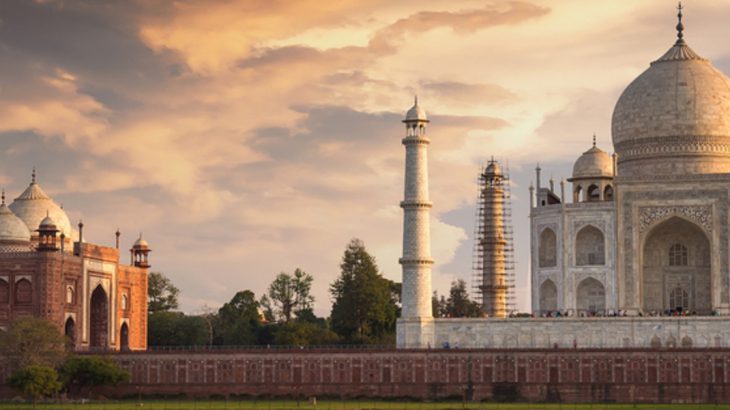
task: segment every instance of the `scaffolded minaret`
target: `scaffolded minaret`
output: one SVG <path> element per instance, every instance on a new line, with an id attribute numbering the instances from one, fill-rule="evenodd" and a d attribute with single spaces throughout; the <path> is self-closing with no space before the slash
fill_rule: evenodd
<path id="1" fill-rule="evenodd" d="M 497 161 L 492 160 L 479 176 L 479 197 L 477 207 L 477 220 L 475 238 L 474 270 L 476 289 L 481 297 L 482 311 L 486 316 L 501 318 L 505 317 L 513 310 L 514 268 L 513 247 L 511 223 L 509 179 L 507 174 L 503 171 Z"/>

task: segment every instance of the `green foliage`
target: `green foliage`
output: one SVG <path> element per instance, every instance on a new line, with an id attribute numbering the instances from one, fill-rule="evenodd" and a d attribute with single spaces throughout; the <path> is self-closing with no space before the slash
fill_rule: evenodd
<path id="1" fill-rule="evenodd" d="M 60 372 L 61 378 L 65 386 L 70 390 L 80 391 L 87 388 L 90 396 L 91 388 L 98 386 L 113 386 L 128 381 L 130 376 L 128 372 L 120 368 L 116 362 L 110 358 L 97 356 L 75 356 L 69 358 L 62 366 Z"/>
<path id="2" fill-rule="evenodd" d="M 29 366 L 40 366 L 55 367 L 65 360 L 66 353 L 65 349 L 66 340 L 57 327 L 48 321 L 30 316 L 26 316 L 12 321 L 5 332 L 0 332 L 0 355 L 6 359 L 11 369 L 20 369 Z"/>
<path id="3" fill-rule="evenodd" d="M 167 312 L 163 311 L 149 316 L 148 321 L 148 345 L 153 346 L 203 346 L 209 344 L 209 330 L 206 318 L 199 316 L 188 316 L 181 312 Z"/>
<path id="4" fill-rule="evenodd" d="M 150 272 L 148 278 L 148 310 L 149 314 L 154 314 L 159 312 L 170 311 L 178 308 L 178 301 L 179 289 L 172 284 L 171 280 L 162 273 L 158 272 Z"/>
<path id="5" fill-rule="evenodd" d="M 481 314 L 479 305 L 477 302 L 470 300 L 468 292 L 466 288 L 466 281 L 459 279 L 455 281 L 452 281 L 450 290 L 445 309 L 448 317 L 479 317 Z"/>
<path id="6" fill-rule="evenodd" d="M 62 386 L 59 380 L 59 376 L 55 369 L 45 366 L 31 365 L 23 368 L 17 371 L 9 378 L 8 383 L 13 389 L 17 390 L 26 396 L 36 399 L 50 396 L 58 392 Z"/>
<path id="7" fill-rule="evenodd" d="M 267 320 L 274 319 L 281 322 L 290 323 L 294 314 L 298 317 L 300 312 L 305 311 L 312 308 L 314 300 L 310 293 L 313 280 L 312 276 L 297 268 L 293 275 L 284 272 L 280 273 L 270 285 L 268 289 L 268 293 L 261 298 L 261 305 L 264 309 Z"/>
<path id="8" fill-rule="evenodd" d="M 331 329 L 340 336 L 343 342 L 355 344 L 366 344 L 387 343 L 393 340 L 398 309 L 397 298 L 393 291 L 398 287 L 393 282 L 382 277 L 373 257 L 367 252 L 362 241 L 353 239 L 346 248 L 341 265 L 341 276 L 329 287 L 334 301 L 331 314 Z"/>
<path id="9" fill-rule="evenodd" d="M 276 323 L 268 324 L 260 328 L 258 334 L 257 343 L 263 345 L 309 346 L 310 345 L 329 345 L 339 343 L 339 336 L 328 328 L 327 323 L 325 319 L 317 318 L 312 314 L 313 318 L 302 319 L 298 319 L 288 323 Z"/>
<path id="10" fill-rule="evenodd" d="M 447 312 L 447 303 L 445 298 L 443 295 L 439 296 L 435 290 L 432 296 L 432 315 L 437 318 L 446 317 L 448 313 Z"/>
<path id="11" fill-rule="evenodd" d="M 256 301 L 255 294 L 249 290 L 237 292 L 232 299 L 220 308 L 214 322 L 214 332 L 215 334 L 214 343 L 220 345 L 253 345 L 256 341 L 256 334 L 261 322 L 260 316 L 258 310 L 260 304 Z"/>

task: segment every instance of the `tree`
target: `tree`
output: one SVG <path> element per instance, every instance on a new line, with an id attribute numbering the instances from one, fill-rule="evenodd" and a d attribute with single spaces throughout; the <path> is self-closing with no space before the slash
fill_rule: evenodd
<path id="1" fill-rule="evenodd" d="M 32 398 L 34 401 L 39 398 L 51 396 L 59 391 L 62 387 L 57 371 L 51 367 L 32 365 L 23 368 L 17 371 L 9 378 L 8 383 L 11 387 L 19 391 L 24 395 Z"/>
<path id="2" fill-rule="evenodd" d="M 330 291 L 334 301 L 331 314 L 331 322 L 332 330 L 336 333 L 347 343 L 382 343 L 391 341 L 394 336 L 396 318 L 398 309 L 395 296 L 392 291 L 396 286 L 393 282 L 382 277 L 373 257 L 367 252 L 362 241 L 354 238 L 347 246 L 340 266 L 342 275 L 330 286 Z"/>
<path id="3" fill-rule="evenodd" d="M 437 318 L 447 317 L 447 303 L 445 298 L 443 295 L 439 296 L 435 290 L 432 296 L 432 315 Z"/>
<path id="4" fill-rule="evenodd" d="M 174 310 L 178 308 L 178 299 L 179 289 L 173 285 L 170 279 L 160 272 L 150 272 L 148 278 L 148 313 L 152 315 L 159 312 Z"/>
<path id="5" fill-rule="evenodd" d="M 284 272 L 280 273 L 270 285 L 267 293 L 261 300 L 261 305 L 264 307 L 266 316 L 272 316 L 284 323 L 289 323 L 294 315 L 298 316 L 300 312 L 311 309 L 314 299 L 310 293 L 313 280 L 312 276 L 297 268 L 292 275 Z"/>
<path id="6" fill-rule="evenodd" d="M 99 386 L 114 386 L 120 383 L 128 381 L 130 376 L 128 372 L 120 368 L 116 362 L 110 358 L 97 356 L 75 356 L 68 359 L 61 368 L 60 372 L 61 378 L 67 389 L 79 392 L 86 388 L 90 397 L 92 388 Z"/>
<path id="7" fill-rule="evenodd" d="M 249 290 L 238 291 L 231 300 L 220 308 L 215 321 L 214 330 L 215 335 L 214 342 L 219 345 L 253 345 L 256 341 L 256 333 L 261 323 L 261 319 L 259 313 L 259 303 L 256 301 L 255 294 Z"/>
<path id="8" fill-rule="evenodd" d="M 43 366 L 54 367 L 62 363 L 66 355 L 66 339 L 55 325 L 43 319 L 27 316 L 12 321 L 5 332 L 0 332 L 0 356 L 6 358 L 11 369 L 20 369 L 29 366 Z"/>
<path id="9" fill-rule="evenodd" d="M 466 288 L 466 282 L 460 279 L 452 281 L 448 299 L 447 299 L 445 309 L 448 317 L 479 317 L 481 313 L 479 305 L 477 302 L 470 300 L 468 292 Z"/>
<path id="10" fill-rule="evenodd" d="M 188 316 L 181 312 L 168 312 L 162 311 L 148 317 L 148 345 L 153 346 L 203 346 L 209 344 L 209 332 L 208 325 L 205 318 L 200 316 Z"/>

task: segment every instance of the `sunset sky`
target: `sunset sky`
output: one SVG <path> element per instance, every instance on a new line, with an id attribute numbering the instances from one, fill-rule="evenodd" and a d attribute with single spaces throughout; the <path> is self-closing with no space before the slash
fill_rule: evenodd
<path id="1" fill-rule="evenodd" d="M 472 238 L 478 167 L 492 155 L 508 161 L 512 176 L 519 309 L 529 310 L 529 229 L 527 188 L 534 177 L 535 162 L 541 162 L 544 179 L 569 177 L 573 161 L 590 146 L 594 131 L 600 148 L 611 152 L 610 122 L 614 104 L 624 87 L 670 47 L 675 40 L 676 2 L 665 0 L 391 1 L 253 0 L 189 1 L 135 0 L 1 0 L 0 5 L 0 183 L 13 199 L 28 185 L 32 167 L 37 167 L 39 184 L 65 208 L 74 224 L 83 218 L 87 240 L 113 246 L 114 232 L 119 226 L 126 250 L 141 230 L 151 245 L 153 270 L 163 271 L 181 290 L 181 306 L 187 313 L 221 305 L 238 290 L 250 289 L 260 295 L 277 273 L 301 268 L 315 277 L 316 313 L 329 315 L 329 285 L 337 276 L 343 251 L 350 238 L 362 238 L 386 277 L 400 282 L 403 166 L 402 118 L 416 95 L 430 116 L 430 154 L 434 287 L 443 293 L 455 277 L 471 280 Z M 686 0 L 685 37 L 694 50 L 730 74 L 730 0 Z"/>

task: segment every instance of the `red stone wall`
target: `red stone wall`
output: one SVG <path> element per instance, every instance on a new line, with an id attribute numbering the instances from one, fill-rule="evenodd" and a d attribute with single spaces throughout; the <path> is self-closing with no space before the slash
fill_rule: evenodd
<path id="1" fill-rule="evenodd" d="M 420 350 L 292 350 L 284 351 L 263 349 L 231 352 L 121 353 L 114 356 L 132 375 L 131 384 L 104 391 L 107 396 L 121 396 L 141 394 L 160 394 L 201 396 L 222 395 L 369 398 L 463 399 L 474 400 L 659 403 L 680 402 L 730 402 L 730 350 Z"/>
<path id="2" fill-rule="evenodd" d="M 117 312 L 117 323 L 121 326 L 123 319 L 127 319 L 129 324 L 129 348 L 132 350 L 145 350 L 147 347 L 147 290 L 148 270 L 131 266 L 119 265 L 118 270 L 117 302 L 119 300 Z M 122 309 L 121 302 L 123 293 L 127 293 L 129 303 L 126 311 Z M 117 348 L 120 348 L 121 337 L 117 337 Z"/>

